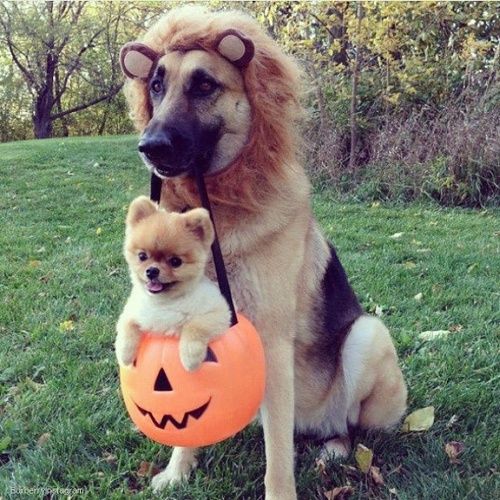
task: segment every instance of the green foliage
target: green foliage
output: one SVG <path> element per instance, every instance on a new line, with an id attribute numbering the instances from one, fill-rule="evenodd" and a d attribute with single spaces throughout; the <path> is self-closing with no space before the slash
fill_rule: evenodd
<path id="1" fill-rule="evenodd" d="M 31 138 L 31 115 L 28 107 L 28 110 L 25 103 L 30 101 L 30 96 L 23 84 L 23 81 L 14 69 L 12 65 L 8 63 L 8 57 L 3 47 L 0 47 L 0 142 L 10 141 Z"/>
<path id="2" fill-rule="evenodd" d="M 499 26 L 500 14 L 494 3 L 480 2 L 364 2 L 362 23 L 358 30 L 356 16 L 357 3 L 351 2 L 274 2 L 256 4 L 255 9 L 260 20 L 269 25 L 274 36 L 293 53 L 319 69 L 322 83 L 326 80 L 336 89 L 344 83 L 350 84 L 349 78 L 355 51 L 361 52 L 362 67 L 361 79 L 366 86 L 361 100 L 367 107 L 377 106 L 378 110 L 403 108 L 424 103 L 431 106 L 440 105 L 470 83 L 485 85 L 494 68 Z M 368 111 L 361 108 L 363 115 Z"/>
<path id="3" fill-rule="evenodd" d="M 260 4 L 259 16 L 287 48 L 303 61 L 313 90 L 305 97 L 311 116 L 305 128 L 312 147 L 308 157 L 309 170 L 320 179 L 329 179 L 339 192 L 349 192 L 360 198 L 402 199 L 433 198 L 444 204 L 479 206 L 497 202 L 500 175 L 498 127 L 500 123 L 498 74 L 500 45 L 498 36 L 499 12 L 491 3 L 463 2 L 363 2 L 361 23 L 356 20 L 359 3 L 295 2 Z M 359 80 L 356 93 L 356 111 L 352 113 L 352 84 L 356 53 L 359 57 Z M 349 161 L 353 119 L 357 137 L 354 168 Z"/>
<path id="4" fill-rule="evenodd" d="M 126 2 L 112 1 L 104 3 L 51 1 L 45 2 L 14 2 L 8 0 L 0 5 L 0 40 L 2 44 L 1 60 L 10 60 L 10 65 L 15 67 L 15 81 L 24 83 L 23 110 L 33 118 L 34 136 L 43 138 L 53 135 L 67 135 L 71 133 L 99 133 L 130 130 L 122 98 L 113 99 L 122 86 L 123 79 L 119 67 L 119 50 L 124 43 L 134 38 L 147 27 L 153 17 L 157 17 L 160 6 L 156 3 L 145 5 L 139 2 Z M 7 116 L 7 121 L 0 126 L 0 135 L 6 138 L 15 137 L 7 125 L 17 119 L 16 109 L 10 109 L 9 102 L 10 92 L 4 92 L 0 106 Z M 103 103 L 100 110 L 87 112 L 81 118 L 72 114 L 87 110 L 98 103 Z M 111 114 L 121 113 L 121 119 L 117 120 Z M 12 85 L 14 81 L 5 81 Z"/>
<path id="5" fill-rule="evenodd" d="M 309 119 L 305 127 L 310 147 L 307 160 L 313 174 L 356 196 L 407 199 L 430 197 L 443 203 L 479 206 L 496 201 L 500 175 L 498 129 L 500 125 L 499 84 L 498 71 L 500 60 L 500 11 L 496 2 L 321 2 L 317 1 L 237 2 L 211 0 L 205 4 L 214 9 L 243 9 L 256 16 L 284 48 L 300 60 L 306 74 L 304 101 L 309 111 Z M 98 97 L 103 90 L 122 80 L 117 64 L 118 49 L 125 41 L 137 39 L 166 9 L 185 2 L 112 2 L 86 3 L 75 27 L 63 18 L 54 32 L 56 43 L 71 35 L 58 63 L 66 69 L 81 49 L 86 49 L 57 107 L 67 110 Z M 21 74 L 11 66 L 7 47 L 0 47 L 0 141 L 30 137 L 29 124 L 33 111 L 31 88 L 21 86 Z M 56 119 L 53 135 L 93 135 L 131 133 L 132 129 L 123 96 L 119 94 L 84 110 Z M 34 59 L 45 55 L 48 30 L 43 3 L 27 3 L 14 7 L 24 14 L 14 22 L 16 42 L 22 50 L 33 54 Z M 352 109 L 354 72 L 359 73 L 354 113 Z M 351 142 L 356 144 L 354 155 L 350 151 Z M 97 33 L 89 47 L 84 44 Z M 359 4 L 361 8 L 361 20 L 357 19 Z M 14 2 L 5 2 L 13 10 Z M 72 10 L 81 4 L 73 2 Z M 55 6 L 67 5 L 56 1 Z"/>
<path id="6" fill-rule="evenodd" d="M 122 253 L 126 207 L 136 195 L 147 193 L 149 177 L 136 154 L 137 137 L 109 137 L 105 138 L 68 138 L 0 144 L 0 175 L 2 179 L 0 257 L 0 490 L 7 499 L 29 496 L 12 493 L 10 488 L 82 488 L 56 497 L 123 499 L 128 498 L 153 498 L 149 479 L 140 471 L 143 460 L 165 468 L 170 451 L 144 438 L 133 428 L 121 401 L 113 346 L 115 322 L 129 290 L 129 277 Z M 315 468 L 319 445 L 297 439 L 296 472 L 299 499 L 325 499 L 323 491 L 347 484 L 354 486 L 354 498 L 394 498 L 394 489 L 400 499 L 498 499 L 498 367 L 498 212 L 439 208 L 434 205 L 391 206 L 333 202 L 330 189 L 314 194 L 314 211 L 323 230 L 335 244 L 359 298 L 370 313 L 379 310 L 394 337 L 409 390 L 409 411 L 433 404 L 437 418 L 429 432 L 408 434 L 375 432 L 357 437 L 374 452 L 386 484 L 376 487 L 356 469 L 354 457 L 328 463 L 324 473 Z M 234 438 L 201 451 L 200 466 L 189 483 L 164 493 L 166 499 L 226 499 L 255 500 L 263 498 L 264 448 L 261 429 L 255 425 Z M 465 451 L 458 464 L 450 463 L 443 447 L 451 440 L 464 441 Z M 448 339 L 425 342 L 417 338 L 420 331 L 450 329 Z"/>

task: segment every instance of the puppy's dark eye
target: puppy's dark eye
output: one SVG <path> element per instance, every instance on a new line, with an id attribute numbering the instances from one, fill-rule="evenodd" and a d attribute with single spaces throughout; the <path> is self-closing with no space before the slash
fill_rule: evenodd
<path id="1" fill-rule="evenodd" d="M 140 261 L 144 261 L 148 259 L 148 257 L 146 253 L 142 251 L 140 253 L 139 251 L 138 257 Z"/>
<path id="2" fill-rule="evenodd" d="M 181 266 L 183 262 L 182 259 L 176 256 L 169 258 L 169 262 L 172 267 L 177 268 Z"/>
<path id="3" fill-rule="evenodd" d="M 204 362 L 213 362 L 217 363 L 218 361 L 216 356 L 212 349 L 209 346 L 207 349 L 207 353 Z"/>
<path id="4" fill-rule="evenodd" d="M 158 94 L 162 92 L 163 88 L 163 83 L 160 79 L 156 79 L 152 81 L 150 87 L 152 92 L 156 94 Z"/>

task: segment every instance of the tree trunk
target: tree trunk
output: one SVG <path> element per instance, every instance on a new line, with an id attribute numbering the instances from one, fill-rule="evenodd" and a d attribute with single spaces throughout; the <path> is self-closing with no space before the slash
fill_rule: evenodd
<path id="1" fill-rule="evenodd" d="M 60 91 L 61 88 L 58 68 L 56 68 L 54 76 L 55 88 L 55 108 L 57 113 L 61 113 L 63 111 L 62 108 L 61 98 L 62 94 Z M 62 117 L 61 120 L 62 137 L 68 137 L 69 135 L 68 121 L 66 117 Z"/>
<path id="2" fill-rule="evenodd" d="M 35 108 L 33 116 L 33 129 L 35 138 L 39 139 L 52 137 L 52 124 L 51 113 L 53 105 L 53 97 L 49 89 L 45 89 L 38 94 L 35 104 Z"/>
<path id="3" fill-rule="evenodd" d="M 104 134 L 106 127 L 107 121 L 109 114 L 111 98 L 110 98 L 106 101 L 106 105 L 104 110 L 102 119 L 98 130 L 97 135 L 101 136 Z"/>
<path id="4" fill-rule="evenodd" d="M 360 45 L 358 40 L 356 48 L 355 57 L 352 74 L 352 90 L 350 114 L 350 145 L 349 168 L 351 171 L 355 169 L 356 165 L 356 153 L 358 138 L 358 130 L 356 117 L 357 109 L 357 94 L 359 74 L 360 58 L 359 54 L 360 52 Z M 358 1 L 357 8 L 357 24 L 358 38 L 361 30 L 361 21 L 363 14 L 362 7 L 362 3 Z"/>
<path id="5" fill-rule="evenodd" d="M 321 79 L 316 68 L 312 62 L 308 67 L 309 68 L 314 79 L 313 81 L 317 99 L 319 112 L 319 137 L 322 138 L 325 131 L 327 119 L 327 111 L 326 102 L 322 88 L 321 83 Z"/>
<path id="6" fill-rule="evenodd" d="M 49 28 L 45 42 L 47 49 L 45 61 L 45 72 L 43 85 L 37 94 L 33 118 L 34 134 L 37 139 L 52 137 L 53 124 L 52 111 L 54 104 L 54 77 L 58 62 L 58 57 L 54 52 L 55 46 L 54 35 L 53 2 L 47 1 L 45 4 L 49 21 Z"/>

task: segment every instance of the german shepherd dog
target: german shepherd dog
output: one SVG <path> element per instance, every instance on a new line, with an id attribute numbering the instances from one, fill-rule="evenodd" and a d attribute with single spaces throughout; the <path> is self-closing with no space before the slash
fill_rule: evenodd
<path id="1" fill-rule="evenodd" d="M 264 433 L 266 458 L 265 499 L 295 499 L 293 431 L 314 433 L 325 441 L 325 450 L 340 457 L 350 453 L 349 429 L 391 428 L 405 412 L 407 392 L 391 337 L 380 319 L 364 314 L 335 251 L 325 239 L 310 209 L 310 185 L 296 153 L 301 148 L 296 126 L 302 115 L 299 99 L 301 71 L 293 59 L 285 55 L 254 19 L 237 12 L 210 12 L 198 7 L 184 7 L 170 11 L 147 32 L 141 42 L 129 42 L 121 51 L 122 69 L 128 78 L 125 91 L 133 120 L 140 133 L 139 152 L 148 168 L 163 178 L 162 202 L 169 210 L 180 211 L 201 205 L 190 171 L 195 164 L 204 171 L 223 253 L 238 308 L 254 323 L 262 338 L 266 356 L 266 394 L 260 413 Z M 152 478 L 156 492 L 172 483 L 186 479 L 196 463 L 196 449 L 175 448 L 166 470 Z"/>

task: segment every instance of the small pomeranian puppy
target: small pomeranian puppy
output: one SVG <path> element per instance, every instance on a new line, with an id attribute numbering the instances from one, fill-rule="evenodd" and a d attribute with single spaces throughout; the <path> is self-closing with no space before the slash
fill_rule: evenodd
<path id="1" fill-rule="evenodd" d="M 166 212 L 143 195 L 131 202 L 127 216 L 124 254 L 129 266 L 131 279 L 133 285 L 131 293 L 117 324 L 117 335 L 115 343 L 116 356 L 120 364 L 129 365 L 134 361 L 141 334 L 145 331 L 162 335 L 180 334 L 180 358 L 183 365 L 189 371 L 196 370 L 206 357 L 208 344 L 211 339 L 225 331 L 230 325 L 230 310 L 218 287 L 205 276 L 204 272 L 215 233 L 208 211 L 202 208 L 197 208 L 184 213 Z"/>

